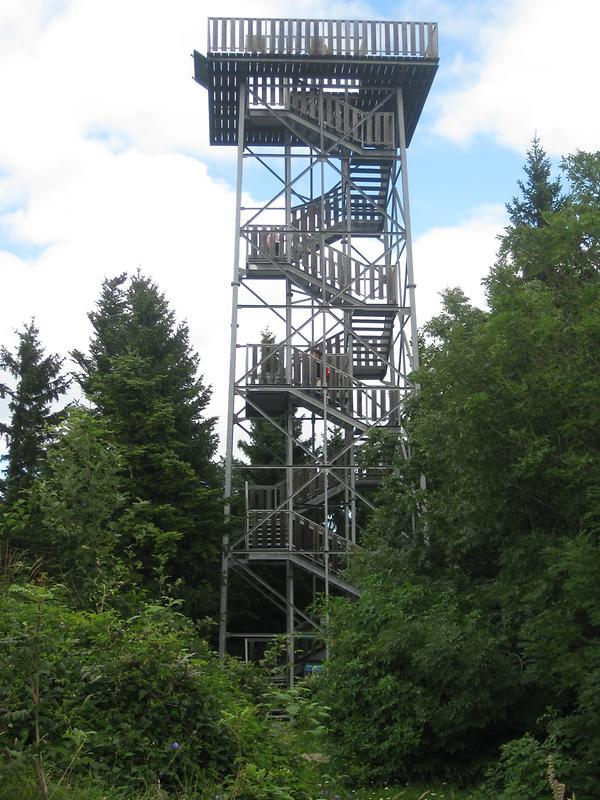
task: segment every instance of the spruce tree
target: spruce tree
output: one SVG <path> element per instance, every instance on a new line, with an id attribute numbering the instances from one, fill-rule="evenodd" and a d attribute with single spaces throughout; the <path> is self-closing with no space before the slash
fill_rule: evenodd
<path id="1" fill-rule="evenodd" d="M 545 215 L 557 211 L 562 204 L 560 179 L 550 181 L 551 167 L 550 161 L 536 134 L 532 141 L 531 147 L 527 152 L 526 162 L 523 169 L 527 177 L 526 182 L 518 180 L 518 186 L 522 194 L 522 198 L 514 197 L 506 206 L 512 227 L 525 226 L 539 228 L 545 224 Z"/>
<path id="2" fill-rule="evenodd" d="M 13 387 L 0 383 L 0 397 L 9 397 L 10 422 L 0 424 L 0 434 L 6 438 L 8 445 L 7 454 L 1 457 L 7 462 L 4 481 L 5 501 L 9 504 L 18 499 L 30 486 L 39 469 L 49 437 L 49 427 L 57 418 L 57 413 L 52 410 L 53 405 L 67 390 L 70 381 L 61 373 L 63 359 L 54 354 L 46 355 L 39 338 L 39 331 L 33 319 L 21 331 L 17 331 L 18 345 L 14 354 L 5 347 L 0 348 L 0 368 L 14 378 Z"/>
<path id="3" fill-rule="evenodd" d="M 198 375 L 199 357 L 190 347 L 188 325 L 176 322 L 175 315 L 157 285 L 139 273 L 129 280 L 125 274 L 104 282 L 96 310 L 89 315 L 93 330 L 89 356 L 77 351 L 72 354 L 80 369 L 78 379 L 83 389 L 109 425 L 123 458 L 123 491 L 136 501 L 127 547 L 134 556 L 141 583 L 152 593 L 175 592 L 187 601 L 187 610 L 194 615 L 215 613 L 222 517 L 219 471 L 213 461 L 216 448 L 215 419 L 203 417 L 211 393 Z"/>

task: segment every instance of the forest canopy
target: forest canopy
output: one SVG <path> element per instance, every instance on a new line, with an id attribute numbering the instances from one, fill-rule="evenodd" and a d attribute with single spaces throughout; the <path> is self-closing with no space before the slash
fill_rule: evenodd
<path id="1" fill-rule="evenodd" d="M 485 280 L 487 308 L 475 308 L 457 286 L 444 291 L 442 311 L 421 330 L 418 388 L 403 411 L 409 458 L 402 457 L 396 435 L 379 431 L 367 445 L 375 465 L 395 454 L 394 468 L 379 488 L 376 508 L 349 577 L 361 590 L 360 600 L 331 599 L 320 608 L 331 656 L 322 675 L 276 700 L 291 721 L 287 728 L 276 722 L 267 669 L 219 661 L 210 648 L 217 608 L 223 500 L 214 421 L 206 412 L 211 390 L 199 374 L 200 359 L 160 288 L 142 274 L 107 279 L 92 313 L 89 349 L 71 353 L 72 375 L 61 355 L 47 354 L 34 320 L 0 351 L 11 418 L 0 429 L 7 442 L 0 514 L 0 764 L 11 799 L 20 783 L 47 800 L 60 781 L 125 791 L 156 786 L 177 794 L 190 777 L 211 796 L 314 800 L 324 773 L 301 756 L 309 745 L 331 760 L 326 769 L 351 784 L 442 780 L 468 786 L 469 796 L 502 800 L 549 799 L 548 760 L 571 796 L 600 799 L 600 164 L 600 152 L 565 156 L 558 179 L 537 137 L 527 155 L 524 179 L 507 207 L 509 223 L 499 241 L 498 257 Z M 280 474 L 281 446 L 256 423 L 242 452 L 252 465 L 253 453 L 275 452 L 274 475 Z M 65 405 L 70 380 L 78 383 L 86 403 Z"/>

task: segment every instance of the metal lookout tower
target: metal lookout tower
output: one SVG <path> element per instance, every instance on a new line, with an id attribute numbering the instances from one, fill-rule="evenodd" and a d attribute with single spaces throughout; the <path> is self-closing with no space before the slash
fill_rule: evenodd
<path id="1" fill-rule="evenodd" d="M 406 153 L 438 65 L 436 23 L 286 19 L 214 18 L 208 20 L 208 56 L 194 52 L 195 80 L 208 89 L 211 144 L 238 147 L 225 492 L 231 500 L 225 514 L 245 518 L 239 530 L 230 525 L 223 547 L 220 649 L 250 658 L 261 654 L 266 642 L 279 633 L 287 635 L 287 678 L 289 683 L 319 657 L 317 625 L 310 607 L 317 594 L 341 593 L 359 595 L 342 571 L 361 541 L 361 525 L 373 504 L 373 492 L 387 465 L 365 466 L 362 448 L 370 432 L 380 429 L 393 432 L 400 448 L 407 448 L 402 429 L 402 405 L 413 387 L 408 376 L 418 365 L 417 337 Z M 236 457 L 238 440 L 261 434 L 274 452 L 249 468 Z M 232 582 L 243 583 L 262 600 L 250 617 L 233 608 Z"/>

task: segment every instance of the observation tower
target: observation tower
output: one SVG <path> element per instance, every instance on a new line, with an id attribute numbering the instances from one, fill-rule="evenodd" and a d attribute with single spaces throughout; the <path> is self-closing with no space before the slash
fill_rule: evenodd
<path id="1" fill-rule="evenodd" d="M 363 444 L 374 430 L 392 431 L 399 448 L 407 450 L 402 425 L 404 400 L 414 389 L 409 374 L 419 365 L 406 154 L 439 62 L 436 23 L 297 19 L 210 18 L 207 56 L 194 52 L 195 80 L 208 90 L 210 144 L 237 147 L 237 168 L 225 481 L 229 522 L 223 545 L 219 651 L 254 658 L 276 634 L 286 634 L 288 683 L 323 657 L 312 602 L 320 594 L 359 595 L 343 571 L 361 543 L 362 525 L 373 505 L 374 490 L 390 465 L 366 465 Z M 249 467 L 240 463 L 238 441 L 261 442 L 262 461 Z"/>

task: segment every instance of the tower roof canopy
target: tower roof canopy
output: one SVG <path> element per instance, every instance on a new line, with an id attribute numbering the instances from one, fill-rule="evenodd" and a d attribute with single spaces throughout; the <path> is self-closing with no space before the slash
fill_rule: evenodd
<path id="1" fill-rule="evenodd" d="M 313 86 L 326 87 L 332 92 L 353 92 L 355 105 L 365 108 L 379 104 L 384 93 L 402 87 L 407 141 L 412 137 L 438 65 L 437 23 L 342 20 L 228 18 L 209 18 L 208 23 L 208 52 L 206 57 L 194 51 L 195 80 L 209 90 L 210 140 L 213 145 L 237 145 L 237 124 L 240 82 L 245 79 L 248 83 L 250 104 L 258 86 L 264 103 L 264 87 L 269 86 L 269 104 L 276 108 L 283 89 L 309 89 Z M 246 138 L 248 144 L 283 144 L 283 129 L 279 126 L 267 127 L 247 125 Z"/>

